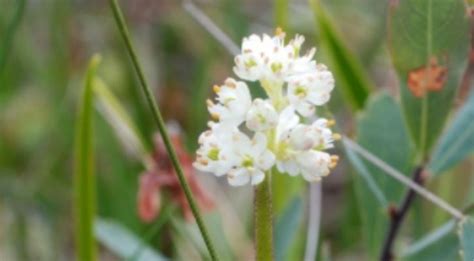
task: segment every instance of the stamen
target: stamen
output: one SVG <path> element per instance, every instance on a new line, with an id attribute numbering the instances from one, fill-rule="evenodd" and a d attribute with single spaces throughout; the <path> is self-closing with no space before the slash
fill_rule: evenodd
<path id="1" fill-rule="evenodd" d="M 284 36 L 285 34 L 285 32 L 283 31 L 281 27 L 277 27 L 275 30 L 275 35 L 278 36 Z"/>
<path id="2" fill-rule="evenodd" d="M 220 116 L 218 116 L 220 115 L 216 113 L 212 113 L 211 116 L 214 120 L 219 121 Z"/>
<path id="3" fill-rule="evenodd" d="M 208 107 L 211 107 L 215 105 L 210 99 L 207 99 L 206 102 Z"/>

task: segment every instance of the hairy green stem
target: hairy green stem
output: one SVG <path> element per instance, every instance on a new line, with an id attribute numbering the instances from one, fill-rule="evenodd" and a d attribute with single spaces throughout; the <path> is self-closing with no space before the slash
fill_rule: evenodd
<path id="1" fill-rule="evenodd" d="M 217 256 L 197 205 L 187 182 L 184 176 L 183 171 L 175 151 L 173 147 L 166 129 L 164 121 L 154 98 L 152 92 L 147 83 L 134 49 L 131 40 L 122 12 L 116 0 L 109 0 L 115 21 L 126 46 L 128 52 L 132 61 L 133 66 L 136 72 L 141 86 L 146 98 L 148 104 L 152 112 L 154 120 L 163 139 L 165 146 L 178 177 L 181 186 L 184 191 L 187 200 L 191 208 L 193 214 L 212 260 L 218 260 Z"/>
<path id="2" fill-rule="evenodd" d="M 271 170 L 266 175 L 265 180 L 255 188 L 254 211 L 255 242 L 256 260 L 261 261 L 268 261 L 273 260 L 273 223 L 272 206 L 271 183 Z"/>

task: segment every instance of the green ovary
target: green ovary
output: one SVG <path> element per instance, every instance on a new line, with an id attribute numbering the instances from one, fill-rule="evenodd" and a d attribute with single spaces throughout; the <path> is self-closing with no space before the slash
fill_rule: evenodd
<path id="1" fill-rule="evenodd" d="M 248 168 L 253 167 L 254 163 L 252 158 L 250 156 L 246 155 L 245 157 L 244 155 L 244 161 L 243 159 L 242 165 L 243 167 Z"/>
<path id="2" fill-rule="evenodd" d="M 207 156 L 208 158 L 214 161 L 217 161 L 218 160 L 219 152 L 220 152 L 219 149 L 215 148 L 213 148 L 208 152 Z"/>
<path id="3" fill-rule="evenodd" d="M 281 63 L 272 63 L 271 66 L 272 71 L 275 73 L 281 71 L 282 67 L 283 67 Z"/>
<path id="4" fill-rule="evenodd" d="M 255 66 L 258 64 L 254 61 L 256 60 L 251 59 L 249 60 L 247 60 L 244 64 L 246 68 L 250 68 Z"/>
<path id="5" fill-rule="evenodd" d="M 296 96 L 305 97 L 307 95 L 307 91 L 301 86 L 297 86 L 294 92 L 294 93 Z"/>

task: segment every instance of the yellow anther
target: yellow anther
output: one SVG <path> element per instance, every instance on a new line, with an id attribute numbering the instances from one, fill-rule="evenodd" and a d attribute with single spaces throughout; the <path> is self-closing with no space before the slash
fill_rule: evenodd
<path id="1" fill-rule="evenodd" d="M 333 140 L 335 140 L 336 141 L 341 139 L 341 135 L 337 133 L 333 133 L 332 136 Z"/>
<path id="2" fill-rule="evenodd" d="M 200 163 L 203 165 L 208 165 L 209 162 L 207 162 L 209 161 L 203 158 L 199 158 L 198 161 Z"/>
<path id="3" fill-rule="evenodd" d="M 214 113 L 212 113 L 211 116 L 214 120 L 218 121 L 220 117 L 219 116 L 218 114 Z"/>
<path id="4" fill-rule="evenodd" d="M 278 36 L 283 36 L 285 33 L 282 29 L 281 27 L 277 27 L 275 30 L 275 35 Z"/>
<path id="5" fill-rule="evenodd" d="M 331 119 L 332 120 L 328 120 L 327 123 L 327 127 L 331 127 L 335 125 L 336 121 L 335 123 L 335 120 Z"/>
<path id="6" fill-rule="evenodd" d="M 210 107 L 214 106 L 214 102 L 213 104 L 212 100 L 208 99 L 206 101 L 207 106 Z"/>
<path id="7" fill-rule="evenodd" d="M 213 90 L 216 94 L 219 93 L 220 89 L 221 89 L 218 85 L 214 85 L 213 88 Z"/>

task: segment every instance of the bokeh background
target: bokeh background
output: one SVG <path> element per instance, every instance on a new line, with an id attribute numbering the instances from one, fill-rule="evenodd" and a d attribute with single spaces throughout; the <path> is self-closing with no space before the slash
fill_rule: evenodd
<path id="1" fill-rule="evenodd" d="M 102 59 L 98 73 L 128 115 L 147 151 L 156 151 L 155 137 L 156 129 L 106 0 L 0 0 L 0 260 L 71 260 L 74 256 L 74 228 L 73 185 L 74 135 L 78 105 L 88 62 L 92 54 L 101 53 Z M 232 75 L 233 58 L 223 46 L 184 9 L 181 1 L 163 0 L 131 0 L 121 2 L 140 60 L 166 121 L 180 127 L 178 134 L 183 150 L 191 154 L 197 147 L 197 137 L 205 129 L 208 117 L 204 100 L 212 95 L 212 85 L 221 83 Z M 175 260 L 205 260 L 207 253 L 193 220 L 187 220 L 167 187 L 161 188 L 161 207 L 158 215 L 149 222 L 143 220 L 138 213 L 140 176 L 145 170 L 144 163 L 125 146 L 128 142 L 113 125 L 114 120 L 98 106 L 93 116 L 97 187 L 97 214 L 101 221 L 98 238 L 100 260 L 152 260 L 165 257 Z M 370 260 L 377 256 L 387 225 L 388 215 L 385 210 L 373 207 L 357 189 L 364 189 L 363 181 L 350 164 L 340 143 L 335 152 L 341 156 L 341 162 L 331 175 L 322 182 L 322 216 L 319 253 L 321 259 L 330 257 L 335 260 Z M 394 105 L 399 96 L 397 75 L 393 67 L 387 44 L 387 21 L 389 6 L 387 1 L 373 0 L 342 1 L 321 1 L 325 11 L 345 48 L 356 62 L 371 85 L 368 110 L 379 112 L 389 122 L 402 122 L 400 108 Z M 194 4 L 201 10 L 236 43 L 251 33 L 273 33 L 277 25 L 283 27 L 288 35 L 303 34 L 306 38 L 305 48 L 318 46 L 316 60 L 326 63 L 332 71 L 333 57 L 322 48 L 321 27 L 307 1 L 279 1 L 195 0 Z M 249 260 L 253 257 L 252 234 L 252 188 L 230 188 L 225 181 L 204 173 L 193 173 L 202 189 L 214 203 L 204 211 L 206 220 L 222 260 Z M 303 260 L 308 219 L 309 185 L 301 180 L 281 178 L 274 187 L 276 227 L 287 227 L 279 233 L 278 260 Z M 368 113 L 347 101 L 336 77 L 336 89 L 328 109 L 338 123 L 338 132 L 351 137 L 361 133 L 369 133 L 360 140 L 362 144 L 374 143 L 370 137 L 378 136 L 380 141 L 390 134 L 390 125 L 381 125 L 364 116 Z M 428 187 L 455 206 L 461 208 L 474 199 L 470 183 L 474 165 L 472 157 L 451 171 L 457 175 L 445 175 L 429 183 Z M 417 199 L 396 248 L 406 245 L 447 221 L 449 216 L 429 203 Z M 408 153 L 397 161 L 399 170 L 410 172 L 413 164 Z M 389 178 L 376 181 L 397 188 L 394 198 L 400 198 L 405 189 Z M 374 212 L 384 220 L 373 223 L 363 219 L 366 212 Z M 396 133 L 409 140 L 405 129 L 398 129 Z M 389 198 L 390 204 L 398 204 L 399 200 Z M 365 120 L 365 128 L 357 123 Z M 163 168 L 157 174 L 171 170 Z M 157 153 L 159 160 L 166 155 Z M 367 226 L 381 228 L 371 230 Z"/>

